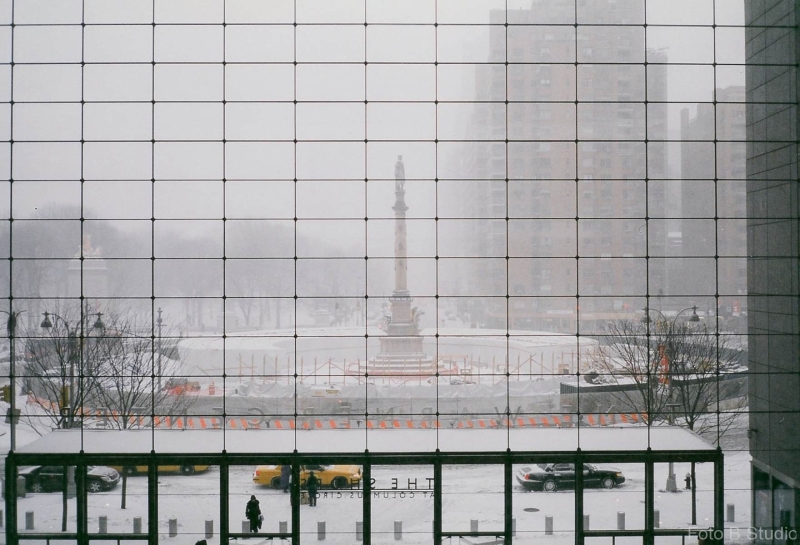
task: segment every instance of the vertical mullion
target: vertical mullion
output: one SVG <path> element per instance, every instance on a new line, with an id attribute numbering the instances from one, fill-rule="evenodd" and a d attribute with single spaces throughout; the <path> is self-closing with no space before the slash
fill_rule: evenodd
<path id="1" fill-rule="evenodd" d="M 369 456 L 369 451 L 365 451 L 365 457 L 366 457 L 362 472 L 363 494 L 362 501 L 363 519 L 363 541 L 364 545 L 371 545 L 371 495 L 371 469 L 372 465 Z"/>
<path id="2" fill-rule="evenodd" d="M 434 520 L 433 527 L 433 545 L 442 545 L 442 462 L 437 448 L 437 455 L 434 461 L 433 467 L 434 473 L 434 511 L 433 516 Z"/>
<path id="3" fill-rule="evenodd" d="M 87 518 L 88 504 L 87 489 L 86 485 L 87 481 L 86 477 L 87 467 L 84 461 L 74 465 L 75 471 L 76 499 L 77 535 L 77 541 L 78 545 L 87 545 L 89 541 L 88 534 L 88 522 Z"/>
<path id="4" fill-rule="evenodd" d="M 645 188 L 645 197 L 644 201 L 645 211 L 644 223 L 645 233 L 644 249 L 645 253 L 645 337 L 648 355 L 652 350 L 652 345 L 650 313 L 650 284 L 649 207 L 650 182 L 649 177 L 649 141 L 647 133 L 645 133 L 644 146 L 644 152 L 645 176 L 644 180 Z M 649 124 L 647 41 L 647 11 L 645 5 L 644 12 L 643 43 L 644 47 L 643 75 L 644 79 L 644 120 L 645 132 Z M 652 393 L 648 387 L 645 405 L 647 410 L 648 432 L 648 447 L 650 444 L 650 424 L 654 417 Z M 646 368 L 647 383 L 650 384 L 653 379 L 651 362 L 648 360 Z"/>
<path id="5" fill-rule="evenodd" d="M 149 545 L 158 545 L 159 534 L 158 533 L 158 474 L 157 463 L 154 455 L 151 455 L 148 464 L 148 541 Z"/>
<path id="6" fill-rule="evenodd" d="M 504 463 L 504 545 L 511 545 L 513 540 L 513 482 L 512 478 L 513 474 L 513 466 L 510 455 L 510 450 L 506 450 L 506 459 Z"/>
<path id="7" fill-rule="evenodd" d="M 69 419 L 74 424 L 74 414 L 78 409 L 77 405 L 79 399 L 82 410 L 85 397 L 85 377 L 86 351 L 85 341 L 87 333 L 85 326 L 88 318 L 85 313 L 88 309 L 88 303 L 84 295 L 85 265 L 84 246 L 83 241 L 86 235 L 85 224 L 84 194 L 85 186 L 85 142 L 84 138 L 85 124 L 85 0 L 81 4 L 81 47 L 80 76 L 81 83 L 80 94 L 80 201 L 80 237 L 81 241 L 80 260 L 80 275 L 79 298 L 80 306 L 78 314 L 80 321 L 78 332 L 79 336 L 79 360 L 78 371 L 79 375 L 78 386 L 79 397 L 70 400 L 72 414 Z M 81 410 L 80 426 L 81 444 L 83 446 L 84 434 L 84 414 Z M 78 522 L 79 526 L 81 521 L 79 516 Z"/>
<path id="8" fill-rule="evenodd" d="M 654 533 L 655 523 L 654 508 L 655 510 L 654 497 L 655 488 L 654 477 L 654 464 L 650 448 L 648 448 L 645 463 L 645 524 L 644 545 L 653 545 L 655 540 Z"/>
<path id="9" fill-rule="evenodd" d="M 583 470 L 584 466 L 583 457 L 580 456 L 580 448 L 574 464 L 575 473 L 574 514 L 574 540 L 577 545 L 583 545 L 585 541 L 583 520 L 584 512 L 584 487 Z"/>
<path id="10" fill-rule="evenodd" d="M 224 393 L 227 388 L 227 305 L 227 221 L 226 198 L 226 150 L 227 146 L 226 129 L 226 111 L 227 107 L 226 94 L 226 69 L 227 65 L 226 48 L 227 31 L 226 14 L 226 2 L 223 0 L 223 19 L 222 26 L 223 36 L 222 49 L 222 155 L 222 226 L 222 287 L 223 293 L 222 302 L 223 306 L 222 321 L 223 330 L 222 335 L 222 360 L 223 364 L 222 377 L 222 416 L 223 448 L 224 452 L 227 438 L 227 397 Z"/>
<path id="11" fill-rule="evenodd" d="M 18 505 L 18 479 L 16 457 L 15 453 L 11 452 L 6 458 L 5 463 L 5 484 L 4 488 L 6 509 L 5 518 L 7 545 L 18 545 L 18 525 L 17 521 Z"/>
<path id="12" fill-rule="evenodd" d="M 297 148 L 298 144 L 297 137 L 297 22 L 297 1 L 293 7 L 293 102 L 293 191 L 294 195 L 293 202 L 293 271 L 294 279 L 293 286 L 295 310 L 293 328 L 294 374 L 293 391 L 294 389 L 293 414 L 294 423 L 297 424 L 298 414 L 297 367 L 298 357 L 297 312 L 298 306 L 297 286 L 298 272 L 298 216 L 297 199 L 298 191 Z M 292 534 L 299 540 L 299 530 L 293 527 Z M 278 294 L 277 304 L 281 305 L 280 294 Z M 296 438 L 297 430 L 295 427 L 295 448 L 297 444 Z M 299 498 L 295 498 L 298 503 L 295 508 L 299 509 Z M 292 545 L 300 545 L 298 541 Z M 287 373 L 290 371 L 287 364 Z M 299 526 L 299 517 L 296 522 Z M 293 521 L 295 515 L 293 509 Z"/>
<path id="13" fill-rule="evenodd" d="M 150 270 L 151 276 L 151 315 L 150 319 L 151 325 L 151 334 L 155 336 L 155 311 L 156 307 L 155 292 L 155 270 L 156 266 L 155 255 L 155 207 L 156 195 L 155 186 L 156 182 L 155 175 L 155 108 L 156 104 L 155 95 L 156 64 L 155 59 L 156 42 L 155 38 L 156 26 L 155 18 L 156 8 L 156 0 L 152 0 L 151 43 L 151 141 L 151 218 L 150 222 L 151 252 L 151 266 Z M 152 382 L 150 400 L 150 421 L 154 423 L 156 399 L 156 369 L 152 370 L 151 377 Z M 155 424 L 151 431 L 151 445 L 155 447 Z"/>
<path id="14" fill-rule="evenodd" d="M 10 48 L 9 53 L 10 63 L 9 132 L 9 152 L 8 156 L 9 166 L 9 188 L 8 193 L 9 199 L 8 203 L 9 209 L 8 233 L 9 255 L 7 262 L 8 270 L 9 320 L 14 320 L 14 326 L 11 330 L 12 336 L 16 337 L 16 321 L 17 317 L 13 315 L 14 295 L 13 285 L 14 277 L 13 257 L 14 253 L 13 237 L 14 229 L 14 181 L 13 177 L 14 169 L 13 153 L 14 145 L 14 84 L 13 86 L 15 68 L 14 64 L 15 2 L 11 1 L 10 11 Z M 9 376 L 10 398 L 10 412 L 12 416 L 10 424 L 10 455 L 16 451 L 16 430 L 17 422 L 14 418 L 16 401 L 15 343 L 13 337 L 10 341 L 10 372 Z M 14 520 L 13 533 L 11 524 L 7 524 L 9 540 L 12 544 L 12 533 L 16 539 L 16 521 Z M 11 511 L 11 504 L 16 512 L 16 501 L 9 501 L 7 511 Z M 9 497 L 16 498 L 16 493 Z"/>
<path id="15" fill-rule="evenodd" d="M 227 457 L 223 451 L 223 457 L 219 465 L 220 477 L 220 527 L 219 531 L 220 539 L 220 545 L 227 545 L 229 541 L 229 535 L 230 531 L 229 524 L 229 462 Z"/>
<path id="16" fill-rule="evenodd" d="M 295 449 L 292 459 L 292 472 L 290 492 L 291 498 L 291 514 L 292 522 L 291 535 L 292 545 L 300 545 L 300 468 L 298 464 L 297 452 Z"/>
<path id="17" fill-rule="evenodd" d="M 714 529 L 720 531 L 724 530 L 724 496 L 725 492 L 724 487 L 724 453 L 719 445 L 716 451 L 716 459 L 714 462 Z M 692 483 L 694 487 L 696 483 Z M 756 519 L 750 519 L 754 521 Z"/>

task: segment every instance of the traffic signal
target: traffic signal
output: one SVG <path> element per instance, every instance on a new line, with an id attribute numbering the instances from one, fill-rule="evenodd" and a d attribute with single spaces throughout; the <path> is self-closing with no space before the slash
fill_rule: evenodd
<path id="1" fill-rule="evenodd" d="M 10 385 L 5 385 L 1 387 L 0 388 L 0 393 L 2 396 L 2 401 L 6 402 L 10 402 L 11 400 L 11 390 Z"/>

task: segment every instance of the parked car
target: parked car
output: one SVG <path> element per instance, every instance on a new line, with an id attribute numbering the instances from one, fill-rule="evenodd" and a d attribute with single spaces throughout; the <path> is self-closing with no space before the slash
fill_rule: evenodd
<path id="1" fill-rule="evenodd" d="M 158 465 L 158 473 L 180 473 L 184 475 L 192 475 L 198 472 L 202 472 L 208 470 L 210 466 L 206 465 L 198 465 L 185 464 L 181 465 Z M 148 470 L 148 466 L 144 465 L 145 466 L 110 466 L 119 472 L 131 476 L 139 474 L 146 474 Z"/>
<path id="2" fill-rule="evenodd" d="M 552 492 L 562 488 L 574 488 L 576 479 L 574 463 L 560 463 L 558 464 L 538 464 L 533 467 L 522 467 L 516 476 L 517 480 L 526 490 L 540 490 Z M 584 487 L 600 487 L 608 489 L 613 488 L 625 482 L 625 478 L 620 470 L 615 468 L 602 468 L 586 463 L 583 472 L 583 481 Z"/>
<path id="3" fill-rule="evenodd" d="M 27 491 L 37 493 L 42 492 L 63 491 L 65 472 L 67 466 L 32 466 L 19 469 L 19 476 L 24 477 Z M 120 474 L 112 468 L 104 466 L 90 466 L 87 468 L 86 485 L 88 492 L 98 492 L 114 488 L 120 480 Z"/>
<path id="4" fill-rule="evenodd" d="M 314 471 L 315 475 L 320 481 L 320 485 L 337 489 L 341 489 L 357 487 L 361 481 L 362 471 L 361 466 L 353 465 L 301 465 L 300 470 L 300 479 L 301 487 L 304 486 L 310 472 Z M 256 467 L 253 476 L 253 482 L 257 484 L 266 485 L 277 489 L 281 488 L 280 478 L 281 474 L 281 465 L 261 465 Z"/>

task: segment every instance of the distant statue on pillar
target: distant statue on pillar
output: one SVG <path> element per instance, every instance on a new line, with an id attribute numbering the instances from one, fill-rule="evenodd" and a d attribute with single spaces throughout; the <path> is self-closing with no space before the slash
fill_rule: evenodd
<path id="1" fill-rule="evenodd" d="M 397 161 L 395 165 L 395 171 L 396 191 L 403 190 L 405 181 L 404 165 L 402 161 L 402 155 L 398 155 Z"/>
<path id="2" fill-rule="evenodd" d="M 406 214 L 408 207 L 405 202 L 405 168 L 400 154 L 395 165 L 395 201 L 392 209 L 395 214 L 394 247 L 395 251 L 394 260 L 395 286 L 389 301 L 389 312 L 386 318 L 386 336 L 379 337 L 380 351 L 375 358 L 369 359 L 369 372 L 374 375 L 400 375 L 429 376 L 436 372 L 437 367 L 432 357 L 427 355 L 423 349 L 423 338 L 420 334 L 420 319 L 423 312 L 416 307 L 411 307 L 413 299 L 408 287 L 408 275 Z"/>

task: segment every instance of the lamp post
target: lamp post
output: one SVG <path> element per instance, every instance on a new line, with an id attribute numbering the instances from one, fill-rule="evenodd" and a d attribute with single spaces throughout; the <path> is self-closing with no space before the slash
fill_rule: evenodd
<path id="1" fill-rule="evenodd" d="M 668 421 L 671 426 L 675 424 L 675 410 L 681 404 L 672 402 L 673 392 L 673 387 L 671 374 L 673 366 L 670 357 L 675 355 L 669 353 L 668 346 L 664 348 L 663 353 L 658 353 L 662 358 L 658 364 L 665 364 L 664 374 L 668 390 L 666 407 L 669 409 Z M 663 323 L 668 324 L 666 332 L 666 336 L 669 341 L 674 334 L 674 328 L 681 314 L 688 310 L 692 310 L 692 314 L 688 321 L 693 322 L 699 322 L 700 318 L 697 314 L 697 306 L 693 305 L 685 308 L 679 311 L 672 320 L 668 320 L 660 310 L 645 308 L 645 321 L 649 323 L 649 311 L 657 312 L 661 316 Z M 670 460 L 667 480 L 665 488 L 667 492 L 676 492 L 678 491 L 674 469 L 674 462 Z"/>
<path id="2" fill-rule="evenodd" d="M 15 452 L 16 436 L 16 414 L 17 410 L 15 406 L 16 400 L 16 393 L 15 388 L 16 384 L 15 357 L 15 342 L 17 319 L 22 312 L 2 311 L 8 315 L 7 328 L 7 333 L 9 340 L 9 403 L 9 407 L 7 420 L 10 426 L 10 452 Z"/>
<path id="3" fill-rule="evenodd" d="M 61 322 L 66 330 L 67 336 L 67 356 L 69 367 L 69 384 L 64 393 L 65 384 L 61 385 L 59 404 L 61 415 L 61 428 L 71 428 L 74 423 L 74 393 L 75 363 L 77 359 L 82 358 L 84 335 L 84 331 L 88 330 L 88 314 L 81 318 L 79 322 L 73 326 L 65 319 L 58 314 L 45 311 L 40 327 L 46 330 L 53 328 L 55 323 Z M 92 329 L 102 331 L 105 327 L 102 321 L 102 313 L 97 312 Z M 78 367 L 83 368 L 81 360 Z M 86 319 L 86 327 L 84 327 L 84 319 Z"/>
<path id="4" fill-rule="evenodd" d="M 677 492 L 678 490 L 674 468 L 674 463 L 671 459 L 669 462 L 667 482 L 665 487 L 667 492 Z M 667 403 L 666 406 L 669 411 L 669 424 L 674 426 L 674 420 L 675 408 L 679 406 L 679 404 L 673 403 Z"/>

